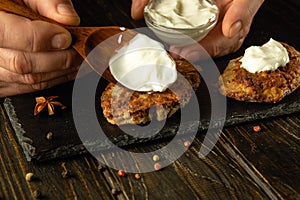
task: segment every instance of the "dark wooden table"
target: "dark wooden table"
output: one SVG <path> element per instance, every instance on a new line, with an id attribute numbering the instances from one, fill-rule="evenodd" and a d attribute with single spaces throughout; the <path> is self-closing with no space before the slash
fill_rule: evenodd
<path id="1" fill-rule="evenodd" d="M 204 135 L 199 133 L 188 150 L 175 162 L 162 170 L 148 173 L 142 173 L 140 179 L 136 179 L 134 174 L 128 174 L 124 177 L 118 176 L 116 170 L 99 165 L 96 159 L 89 155 L 38 163 L 27 162 L 22 150 L 16 139 L 15 133 L 2 105 L 0 105 L 0 199 L 34 199 L 38 192 L 39 198 L 48 199 L 300 199 L 300 113 L 296 113 L 279 117 L 240 124 L 224 128 L 216 145 L 210 154 L 204 158 L 200 159 L 198 154 Z M 300 50 L 300 20 L 300 4 L 294 0 L 273 0 L 265 2 L 255 19 L 250 34 L 243 46 L 247 46 L 267 38 L 274 37 L 279 40 L 285 41 Z M 144 26 L 144 21 L 132 21 L 129 16 L 130 8 L 130 1 L 122 0 L 113 0 L 109 1 L 99 0 L 74 0 L 75 6 L 82 18 L 82 25 L 89 26 L 112 25 L 126 26 L 130 28 Z M 143 152 L 148 152 L 165 145 L 168 141 L 159 141 L 154 143 L 133 147 L 129 150 Z M 30 171 L 35 175 L 31 182 L 25 181 L 25 175 Z M 258 125 L 262 128 L 260 132 L 253 132 L 254 125 Z M 63 178 L 62 173 L 67 168 L 69 177 Z M 115 153 L 115 157 L 122 159 L 122 154 Z"/>

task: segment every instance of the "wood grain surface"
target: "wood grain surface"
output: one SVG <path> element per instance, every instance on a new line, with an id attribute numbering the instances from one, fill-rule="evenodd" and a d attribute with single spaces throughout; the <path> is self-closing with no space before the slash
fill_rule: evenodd
<path id="1" fill-rule="evenodd" d="M 1 109 L 1 147 L 0 162 L 1 172 L 0 179 L 1 183 L 0 196 L 4 199 L 28 199 L 38 190 L 44 199 L 170 199 L 294 199 L 300 198 L 299 177 L 299 161 L 300 129 L 299 125 L 300 119 L 299 114 L 261 122 L 244 124 L 225 129 L 218 143 L 207 157 L 200 159 L 198 153 L 204 135 L 200 134 L 194 141 L 188 151 L 171 165 L 159 171 L 142 174 L 140 179 L 136 179 L 134 174 L 128 174 L 124 177 L 119 177 L 116 170 L 98 164 L 96 160 L 89 155 L 67 160 L 55 160 L 50 162 L 37 164 L 27 162 L 21 149 L 16 140 L 9 122 L 5 117 L 4 109 Z M 146 152 L 165 145 L 162 141 L 162 143 L 144 146 L 142 150 Z M 35 173 L 32 182 L 25 181 L 25 176 L 29 172 Z M 62 177 L 63 167 L 63 162 L 70 174 L 67 178 Z M 259 133 L 253 132 L 253 125 L 259 125 L 263 128 Z M 122 159 L 122 153 L 115 152 L 114 156 Z M 118 191 L 116 195 L 111 194 L 114 187 Z M 129 149 L 133 151 L 137 149 L 141 152 L 141 147 Z M 111 159 L 108 155 L 102 154 L 107 159 Z"/>
<path id="2" fill-rule="evenodd" d="M 92 156 L 88 155 L 67 159 L 54 160 L 43 163 L 38 163 L 27 162 L 24 154 L 18 142 L 11 124 L 5 111 L 3 105 L 0 105 L 0 199 L 138 199 L 274 199 L 300 199 L 300 171 L 299 166 L 300 154 L 300 113 L 262 120 L 226 127 L 221 133 L 220 139 L 209 155 L 204 158 L 200 158 L 198 153 L 202 143 L 205 133 L 200 132 L 187 151 L 171 165 L 158 171 L 146 173 L 142 173 L 140 179 L 136 179 L 134 174 L 127 174 L 123 177 L 118 176 L 117 170 L 100 165 Z M 258 14 L 245 45 L 251 45 L 251 41 L 262 41 L 269 37 L 279 38 L 288 42 L 299 49 L 299 39 L 295 39 L 299 34 L 299 3 L 292 0 L 281 1 L 266 1 Z M 74 0 L 75 5 L 82 18 L 82 23 L 89 25 L 122 25 L 126 22 L 133 27 L 143 25 L 142 21 L 136 22 L 131 20 L 128 14 L 130 10 L 130 1 L 122 0 L 107 1 L 103 0 Z M 148 152 L 161 147 L 168 143 L 168 141 L 161 141 L 142 146 L 130 147 L 130 151 Z M 32 181 L 25 181 L 25 175 L 31 171 L 34 175 Z M 126 162 L 122 153 L 114 152 L 114 158 L 118 158 Z M 261 126 L 260 132 L 253 131 L 253 126 Z M 111 154 L 104 154 L 100 155 L 106 159 L 110 159 Z M 287 27 L 283 29 L 275 26 L 283 23 Z M 67 176 L 63 175 L 66 169 L 68 171 Z M 183 144 L 184 139 L 177 142 Z"/>

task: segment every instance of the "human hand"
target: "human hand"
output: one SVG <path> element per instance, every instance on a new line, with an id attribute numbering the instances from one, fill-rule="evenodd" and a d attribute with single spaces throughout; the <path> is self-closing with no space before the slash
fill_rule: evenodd
<path id="1" fill-rule="evenodd" d="M 241 46 L 244 40 L 249 32 L 252 21 L 255 15 L 262 4 L 264 0 L 215 0 L 220 12 L 219 21 L 216 26 L 212 29 L 206 37 L 199 42 L 200 45 L 196 44 L 188 46 L 182 47 L 174 46 L 170 46 L 169 50 L 172 56 L 175 58 L 183 57 L 191 61 L 194 61 L 200 59 L 202 55 L 206 55 L 202 53 L 203 48 L 207 51 L 209 55 L 213 57 L 217 57 L 221 56 L 237 51 Z M 139 19 L 143 17 L 143 9 L 149 0 L 132 0 L 132 5 L 131 14 L 134 19 Z"/>
<path id="2" fill-rule="evenodd" d="M 182 47 L 171 46 L 169 50 L 174 58 L 182 57 L 187 59 L 193 61 L 197 60 L 201 58 L 203 54 L 201 52 L 204 50 L 199 46 L 201 46 L 207 51 L 210 56 L 214 57 L 218 57 L 223 56 L 236 51 L 240 48 L 249 32 L 253 19 L 258 10 L 262 4 L 264 0 L 216 0 L 216 3 L 219 8 L 220 12 L 219 21 L 216 26 L 212 29 L 204 39 L 198 42 L 201 45 L 195 44 L 190 46 Z"/>
<path id="3" fill-rule="evenodd" d="M 139 20 L 143 18 L 143 13 L 144 9 L 147 4 L 149 0 L 132 0 L 131 11 L 131 17 L 136 20 Z"/>
<path id="4" fill-rule="evenodd" d="M 67 49 L 70 45 L 72 41 L 70 33 L 65 29 L 60 26 L 41 21 L 33 21 L 13 14 L 0 11 L 0 97 L 2 97 L 31 92 L 51 87 L 58 84 L 74 79 L 81 60 L 73 49 Z M 35 12 L 61 23 L 68 25 L 78 25 L 80 20 L 73 8 L 71 0 L 42 0 L 44 1 L 29 0 L 25 1 L 21 0 L 14 0 L 17 2 L 32 9 Z"/>

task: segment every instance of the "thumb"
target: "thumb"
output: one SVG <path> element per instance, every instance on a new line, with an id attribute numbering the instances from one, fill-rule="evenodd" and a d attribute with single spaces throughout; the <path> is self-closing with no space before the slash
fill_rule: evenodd
<path id="1" fill-rule="evenodd" d="M 222 24 L 222 31 L 225 37 L 231 38 L 238 34 L 241 35 L 247 35 L 250 29 L 251 24 L 254 17 L 264 0 L 233 0 L 230 5 L 224 16 Z"/>
<path id="2" fill-rule="evenodd" d="M 131 11 L 131 17 L 136 20 L 142 19 L 143 18 L 143 14 L 144 8 L 148 2 L 148 0 L 132 0 Z"/>
<path id="3" fill-rule="evenodd" d="M 36 0 L 26 0 L 26 5 L 36 12 L 44 16 L 52 19 L 60 23 L 68 25 L 79 25 L 80 21 L 80 19 L 74 8 L 72 3 L 71 0 L 42 0 L 44 1 Z"/>

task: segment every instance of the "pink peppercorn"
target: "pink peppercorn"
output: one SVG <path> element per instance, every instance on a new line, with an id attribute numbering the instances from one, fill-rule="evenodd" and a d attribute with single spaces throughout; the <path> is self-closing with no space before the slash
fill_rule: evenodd
<path id="1" fill-rule="evenodd" d="M 184 141 L 184 145 L 185 147 L 189 147 L 191 143 L 189 142 L 191 141 Z"/>
<path id="2" fill-rule="evenodd" d="M 258 125 L 253 127 L 254 132 L 258 132 L 261 131 L 261 127 Z"/>
<path id="3" fill-rule="evenodd" d="M 161 169 L 161 164 L 157 162 L 157 163 L 154 164 L 154 169 L 157 171 Z"/>
<path id="4" fill-rule="evenodd" d="M 120 177 L 124 177 L 125 176 L 125 172 L 122 170 L 118 170 L 118 174 Z"/>
<path id="5" fill-rule="evenodd" d="M 138 173 L 135 174 L 135 179 L 140 179 L 141 177 L 142 176 Z"/>

